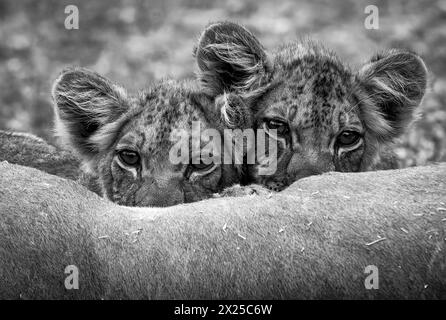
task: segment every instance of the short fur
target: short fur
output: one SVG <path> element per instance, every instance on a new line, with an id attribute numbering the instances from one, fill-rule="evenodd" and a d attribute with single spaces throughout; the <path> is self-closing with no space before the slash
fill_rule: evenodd
<path id="1" fill-rule="evenodd" d="M 127 208 L 105 201 L 77 184 L 30 168 L 0 162 L 0 299 L 387 299 L 446 299 L 446 225 L 442 220 L 446 213 L 434 210 L 446 197 L 446 164 L 406 169 L 355 174 L 331 173 L 298 181 L 283 192 L 267 197 L 251 196 L 239 198 L 206 200 L 202 202 L 165 208 Z M 70 275 L 63 272 L 69 264 L 79 269 L 79 290 L 65 290 L 64 282 Z M 379 289 L 365 289 L 366 278 L 371 274 L 364 271 L 369 265 L 377 266 L 379 273 Z"/>
<path id="2" fill-rule="evenodd" d="M 79 170 L 80 160 L 74 155 L 51 144 L 39 137 L 28 133 L 12 132 L 4 131 L 0 130 L 0 161 L 7 161 L 10 163 L 28 166 L 68 179 L 77 180 L 79 175 Z"/>
<path id="3" fill-rule="evenodd" d="M 64 71 L 54 84 L 52 93 L 55 104 L 56 130 L 61 142 L 81 157 L 85 170 L 99 181 L 103 195 L 115 203 L 131 206 L 165 206 L 207 198 L 227 187 L 242 181 L 242 167 L 230 164 L 216 164 L 211 172 L 202 172 L 187 164 L 172 164 L 169 158 L 169 151 L 176 141 L 172 141 L 171 134 L 174 130 L 185 130 L 190 133 L 192 121 L 200 121 L 201 129 L 212 128 L 222 131 L 226 127 L 219 110 L 222 106 L 219 97 L 215 98 L 189 82 L 162 81 L 153 85 L 149 89 L 134 96 L 129 96 L 124 89 L 90 70 L 78 68 L 72 68 Z M 129 167 L 123 164 L 118 155 L 124 149 L 139 152 L 140 164 L 136 167 Z M 236 124 L 242 126 L 244 121 L 251 120 L 252 116 L 245 115 L 237 105 L 237 110 L 232 117 Z"/>
<path id="4" fill-rule="evenodd" d="M 279 120 L 287 129 L 287 133 L 279 137 L 278 170 L 272 176 L 259 176 L 256 169 L 252 173 L 255 180 L 278 192 L 294 181 L 304 177 L 329 171 L 362 171 L 397 168 L 396 158 L 390 149 L 391 143 L 400 136 L 415 118 L 417 108 L 425 93 L 427 78 L 427 69 L 422 59 L 412 52 L 394 49 L 377 54 L 358 71 L 353 71 L 332 52 L 326 49 L 320 44 L 310 41 L 298 41 L 282 46 L 272 55 L 268 55 L 254 35 L 241 26 L 231 23 L 224 22 L 213 24 L 206 29 L 200 38 L 197 56 L 200 77 L 205 84 L 214 83 L 214 87 L 238 94 L 255 115 L 254 126 L 262 129 L 270 120 Z M 344 130 L 353 130 L 360 136 L 359 143 L 353 148 L 338 147 L 337 139 Z M 230 87 L 215 80 L 220 74 L 229 74 L 236 86 Z M 257 159 L 257 165 L 262 167 L 262 159 Z M 213 70 L 208 66 L 216 66 Z"/>

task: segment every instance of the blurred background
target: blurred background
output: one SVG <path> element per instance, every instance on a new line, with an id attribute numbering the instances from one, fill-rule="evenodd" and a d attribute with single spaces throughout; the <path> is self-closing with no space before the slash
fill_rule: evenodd
<path id="1" fill-rule="evenodd" d="M 424 164 L 430 161 L 446 161 L 446 0 L 418 1 L 357 1 L 310 0 L 302 1 L 232 0 L 228 1 L 204 0 L 111 0 L 107 1 L 53 0 L 34 1 L 28 0 L 0 0 L 0 129 L 31 132 L 51 141 L 52 115 L 50 95 L 51 84 L 62 68 L 68 65 L 79 65 L 93 69 L 123 85 L 132 92 L 143 88 L 156 79 L 170 77 L 181 79 L 194 76 L 193 46 L 201 30 L 211 21 L 230 20 L 242 23 L 257 35 L 267 49 L 272 50 L 281 43 L 308 36 L 323 42 L 353 67 L 359 67 L 377 50 L 393 47 L 407 48 L 418 52 L 425 60 L 431 73 L 429 89 L 422 106 L 422 117 L 401 140 L 397 147 L 398 156 L 406 166 Z M 79 8 L 79 30 L 65 30 L 64 23 L 66 16 L 63 9 L 72 3 Z M 375 4 L 379 9 L 379 30 L 365 30 L 365 6 Z"/>

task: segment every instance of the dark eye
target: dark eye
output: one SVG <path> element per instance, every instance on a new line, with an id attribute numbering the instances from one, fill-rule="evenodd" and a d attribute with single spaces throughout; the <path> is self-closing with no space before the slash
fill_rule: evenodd
<path id="1" fill-rule="evenodd" d="M 119 159 L 126 165 L 131 166 L 137 166 L 140 162 L 140 157 L 138 153 L 134 151 L 128 150 L 123 150 L 118 152 Z"/>
<path id="2" fill-rule="evenodd" d="M 281 121 L 275 120 L 270 120 L 266 119 L 265 122 L 267 129 L 273 129 L 277 130 L 277 134 L 281 135 L 285 135 L 288 131 L 289 128 L 287 124 Z"/>
<path id="3" fill-rule="evenodd" d="M 362 136 L 358 133 L 353 131 L 344 131 L 338 136 L 337 140 L 337 144 L 344 147 L 351 146 L 355 145 L 359 140 L 361 137 Z"/>

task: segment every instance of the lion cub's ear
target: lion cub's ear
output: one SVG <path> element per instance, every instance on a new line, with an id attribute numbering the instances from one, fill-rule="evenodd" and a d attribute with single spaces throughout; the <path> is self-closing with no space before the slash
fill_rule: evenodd
<path id="1" fill-rule="evenodd" d="M 253 120 L 254 116 L 252 111 L 238 95 L 232 93 L 228 94 L 226 93 L 215 98 L 215 105 L 218 111 L 220 109 L 221 119 L 225 128 L 236 129 L 245 129 L 253 127 Z"/>
<path id="2" fill-rule="evenodd" d="M 422 59 L 417 55 L 411 52 L 393 49 L 376 55 L 360 70 L 357 76 L 361 86 L 366 93 L 362 109 L 364 116 L 365 124 L 369 130 L 374 132 L 381 140 L 388 141 L 401 135 L 415 117 L 416 111 L 425 93 L 427 82 L 427 69 Z"/>
<path id="3" fill-rule="evenodd" d="M 204 87 L 214 96 L 230 91 L 235 92 L 244 92 L 253 90 L 260 86 L 269 79 L 272 69 L 272 63 L 269 59 L 263 47 L 254 35 L 243 27 L 235 23 L 227 22 L 217 22 L 209 25 L 202 33 L 194 50 L 195 55 L 198 67 L 198 77 Z"/>
<path id="4" fill-rule="evenodd" d="M 94 72 L 80 68 L 70 68 L 63 71 L 53 85 L 52 94 L 54 102 L 56 133 L 64 144 L 68 145 L 81 155 L 84 159 L 89 160 L 102 150 L 108 147 L 117 132 L 116 124 L 120 118 L 128 108 L 128 103 L 126 92 L 120 87 Z"/>

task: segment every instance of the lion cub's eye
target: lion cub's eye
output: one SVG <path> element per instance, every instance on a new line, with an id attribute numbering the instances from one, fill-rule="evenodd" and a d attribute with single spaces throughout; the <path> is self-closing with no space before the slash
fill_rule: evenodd
<path id="1" fill-rule="evenodd" d="M 337 140 L 337 144 L 340 146 L 347 147 L 355 145 L 359 140 L 361 137 L 361 136 L 358 132 L 352 131 L 344 131 L 338 136 Z"/>
<path id="2" fill-rule="evenodd" d="M 139 165 L 140 161 L 140 157 L 138 153 L 134 151 L 130 150 L 123 150 L 118 152 L 118 156 L 119 158 L 123 163 L 124 164 L 128 166 L 134 166 L 132 167 Z"/>
<path id="3" fill-rule="evenodd" d="M 266 119 L 265 122 L 267 129 L 273 129 L 277 130 L 277 134 L 281 135 L 285 135 L 288 132 L 289 128 L 287 124 L 281 121 L 275 120 L 270 120 Z"/>

